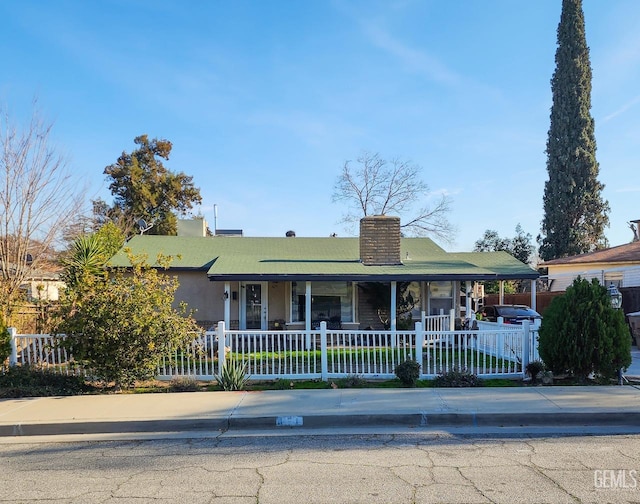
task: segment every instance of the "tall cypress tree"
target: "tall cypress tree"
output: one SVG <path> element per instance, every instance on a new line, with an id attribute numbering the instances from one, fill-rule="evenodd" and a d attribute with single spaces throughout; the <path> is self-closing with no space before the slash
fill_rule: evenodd
<path id="1" fill-rule="evenodd" d="M 598 180 L 599 166 L 596 160 L 596 144 L 594 130 L 594 121 L 590 114 L 592 73 L 590 64 L 589 51 L 586 41 L 582 0 L 563 0 L 561 17 L 557 32 L 556 68 L 551 81 L 553 99 L 546 151 L 549 180 L 545 183 L 544 196 L 544 214 L 539 254 L 542 259 L 547 260 L 589 252 L 607 245 L 604 229 L 609 223 L 608 214 L 610 205 L 600 196 L 604 186 Z"/>

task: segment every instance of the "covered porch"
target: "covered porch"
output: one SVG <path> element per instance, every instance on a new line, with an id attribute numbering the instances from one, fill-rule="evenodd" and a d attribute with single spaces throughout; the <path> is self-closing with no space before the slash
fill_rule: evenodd
<path id="1" fill-rule="evenodd" d="M 461 322 L 476 310 L 480 280 L 393 280 L 385 282 L 378 281 L 323 280 L 283 281 L 278 280 L 236 281 L 226 281 L 221 283 L 223 306 L 223 320 L 227 328 L 246 330 L 301 330 L 308 331 L 319 328 L 322 321 L 326 322 L 329 330 L 345 329 L 350 330 L 394 330 L 411 328 L 416 321 L 423 321 L 421 314 L 430 316 L 453 313 L 453 321 L 459 328 Z M 530 307 L 536 310 L 536 280 L 531 279 Z M 503 278 L 500 282 L 500 303 L 504 300 Z"/>

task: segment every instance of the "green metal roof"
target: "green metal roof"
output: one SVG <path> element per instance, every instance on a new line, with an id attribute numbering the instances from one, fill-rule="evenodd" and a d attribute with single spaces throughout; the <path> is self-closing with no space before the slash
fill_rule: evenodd
<path id="1" fill-rule="evenodd" d="M 354 281 L 457 280 L 533 279 L 538 277 L 537 272 L 504 252 L 448 253 L 428 238 L 402 238 L 401 243 L 401 257 L 403 264 L 386 266 L 366 266 L 359 261 L 359 238 L 302 238 L 202 237 L 135 236 L 125 245 L 135 254 L 146 254 L 151 264 L 159 254 L 174 256 L 171 269 L 205 270 L 210 280 L 268 280 L 272 281 L 297 280 L 350 280 Z M 123 248 L 109 263 L 114 266 L 128 266 L 129 262 Z"/>

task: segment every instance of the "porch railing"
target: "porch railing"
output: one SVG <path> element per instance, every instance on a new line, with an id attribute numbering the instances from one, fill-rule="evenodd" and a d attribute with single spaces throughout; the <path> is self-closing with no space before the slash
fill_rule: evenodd
<path id="1" fill-rule="evenodd" d="M 251 380 L 296 379 L 327 379 L 354 376 L 366 378 L 394 378 L 396 366 L 405 360 L 414 359 L 421 363 L 421 378 L 426 379 L 454 369 L 468 371 L 482 377 L 522 377 L 526 363 L 537 357 L 537 333 L 529 329 L 528 324 L 507 326 L 482 324 L 479 330 L 456 331 L 446 330 L 424 330 L 421 322 L 417 323 L 413 331 L 328 330 L 324 322 L 319 329 L 308 331 L 263 331 L 229 330 L 220 321 L 216 332 L 206 332 L 194 339 L 187 348 L 177 350 L 159 362 L 157 378 L 163 380 L 186 376 L 201 380 L 213 380 L 227 361 L 234 360 L 245 363 Z M 42 335 L 19 335 L 12 329 L 12 364 L 37 364 L 61 373 L 84 373 L 58 344 L 60 336 Z"/>

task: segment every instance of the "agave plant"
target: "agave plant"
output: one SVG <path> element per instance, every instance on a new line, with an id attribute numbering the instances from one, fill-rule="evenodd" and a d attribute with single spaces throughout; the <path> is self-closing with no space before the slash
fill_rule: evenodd
<path id="1" fill-rule="evenodd" d="M 226 391 L 234 391 L 243 390 L 249 378 L 247 374 L 247 364 L 239 361 L 229 360 L 224 365 L 220 373 L 215 375 L 215 377 L 219 385 Z"/>

